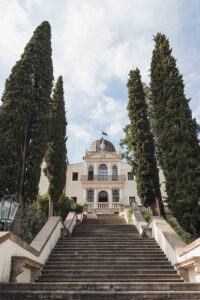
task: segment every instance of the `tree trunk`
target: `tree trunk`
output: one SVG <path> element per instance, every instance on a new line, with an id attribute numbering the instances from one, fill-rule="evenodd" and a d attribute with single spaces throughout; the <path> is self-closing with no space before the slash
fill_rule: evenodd
<path id="1" fill-rule="evenodd" d="M 18 236 L 20 236 L 20 230 L 21 224 L 23 213 L 24 208 L 23 205 L 23 200 L 20 196 L 19 198 L 19 206 L 15 216 L 15 218 L 11 227 L 11 229 L 12 233 Z"/>
<path id="2" fill-rule="evenodd" d="M 161 216 L 165 218 L 166 220 L 166 215 L 162 199 L 161 197 L 155 197 L 156 207 L 158 215 L 159 216 Z"/>
<path id="3" fill-rule="evenodd" d="M 12 231 L 15 235 L 20 236 L 20 230 L 23 213 L 24 207 L 23 195 L 24 179 L 25 170 L 26 160 L 26 154 L 27 152 L 29 139 L 28 138 L 28 130 L 27 128 L 24 142 L 24 143 L 23 147 L 21 151 L 22 161 L 21 178 L 19 190 L 19 206 L 17 212 L 15 216 L 15 219 L 12 225 Z"/>
<path id="4" fill-rule="evenodd" d="M 50 196 L 49 201 L 49 218 L 53 216 L 53 202 Z"/>

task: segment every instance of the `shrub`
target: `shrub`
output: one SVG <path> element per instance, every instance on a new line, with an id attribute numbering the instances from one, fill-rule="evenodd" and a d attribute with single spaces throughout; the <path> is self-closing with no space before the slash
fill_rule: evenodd
<path id="1" fill-rule="evenodd" d="M 42 196 L 38 195 L 37 200 L 37 201 L 26 206 L 24 210 L 21 227 L 21 232 L 20 234 L 22 239 L 29 243 L 30 243 L 39 232 L 44 225 L 47 221 L 48 220 L 49 200 L 49 194 L 46 194 Z M 57 203 L 54 203 L 54 216 L 61 216 L 63 220 L 64 221 L 67 215 L 71 209 L 71 205 L 75 201 L 71 199 L 66 196 L 67 195 L 62 194 Z M 80 214 L 83 210 L 83 206 L 82 206 L 78 204 L 76 206 L 76 212 Z"/>
<path id="2" fill-rule="evenodd" d="M 36 202 L 29 204 L 25 207 L 20 230 L 20 235 L 22 239 L 28 243 L 32 242 L 32 241 L 44 225 L 46 222 L 48 218 L 47 215 L 42 212 L 38 207 L 38 203 Z"/>
<path id="3" fill-rule="evenodd" d="M 150 210 L 146 210 L 143 214 L 143 216 L 146 222 L 148 223 L 152 216 L 152 214 Z"/>
<path id="4" fill-rule="evenodd" d="M 131 220 L 131 217 L 133 213 L 134 209 L 132 206 L 128 208 L 126 213 L 127 215 L 128 220 Z"/>
<path id="5" fill-rule="evenodd" d="M 183 241 L 187 244 L 192 243 L 190 242 L 194 241 L 194 238 L 192 238 L 191 234 L 190 234 L 183 229 L 178 222 L 175 217 L 171 217 L 168 221 L 169 225 L 173 228 L 176 233 L 180 236 Z"/>

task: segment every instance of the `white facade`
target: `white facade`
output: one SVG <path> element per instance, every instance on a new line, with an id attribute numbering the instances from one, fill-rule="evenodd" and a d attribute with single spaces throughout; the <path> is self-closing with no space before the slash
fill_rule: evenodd
<path id="1" fill-rule="evenodd" d="M 132 201 L 140 205 L 141 204 L 140 199 L 137 193 L 137 188 L 135 179 L 131 172 L 131 166 L 123 161 L 122 162 L 120 150 L 116 152 L 113 144 L 106 140 L 102 139 L 96 141 L 90 146 L 90 150 L 85 152 L 85 156 L 83 158 L 83 162 L 75 164 L 68 164 L 67 169 L 66 184 L 64 192 L 70 198 L 74 198 L 76 202 L 83 205 L 87 203 L 89 208 L 119 208 L 119 204 L 129 205 Z M 48 189 L 48 181 L 43 173 L 40 184 L 40 194 L 46 193 Z M 163 193 L 163 187 L 162 189 L 162 195 Z"/>

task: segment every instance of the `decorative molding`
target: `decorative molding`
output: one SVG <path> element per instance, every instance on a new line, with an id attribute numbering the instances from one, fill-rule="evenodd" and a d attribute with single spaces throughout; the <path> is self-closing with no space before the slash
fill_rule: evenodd
<path id="1" fill-rule="evenodd" d="M 30 282 L 34 282 L 41 274 L 41 269 L 43 268 L 43 264 L 37 262 L 33 260 L 26 257 L 20 256 L 13 256 L 11 259 L 11 269 L 9 282 L 17 282 L 17 276 L 24 272 L 24 268 L 25 268 L 29 269 L 31 273 L 30 278 Z"/>
<path id="2" fill-rule="evenodd" d="M 178 270 L 180 274 L 184 279 L 187 282 L 189 282 L 189 277 L 188 270 L 193 267 L 196 273 L 200 273 L 200 257 L 195 257 L 197 256 L 190 258 L 183 261 L 175 265 Z"/>

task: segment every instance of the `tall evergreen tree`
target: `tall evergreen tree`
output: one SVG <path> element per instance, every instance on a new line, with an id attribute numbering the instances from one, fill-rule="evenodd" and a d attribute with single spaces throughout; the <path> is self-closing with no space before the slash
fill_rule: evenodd
<path id="1" fill-rule="evenodd" d="M 41 166 L 47 144 L 49 132 L 49 121 L 48 123 L 53 77 L 53 71 L 51 55 L 51 32 L 49 23 L 45 21 L 41 25 L 37 27 L 30 41 L 26 46 L 21 58 L 12 69 L 11 73 L 6 82 L 4 93 L 2 97 L 2 105 L 0 108 L 0 137 L 2 145 L 0 148 L 0 191 L 1 195 L 10 194 L 14 193 L 18 195 L 19 206 L 13 227 L 13 231 L 18 235 L 24 204 L 35 201 L 38 190 L 38 186 L 40 178 Z"/>
<path id="2" fill-rule="evenodd" d="M 169 42 L 165 35 L 159 33 L 154 37 L 155 47 L 153 53 L 151 65 L 151 98 L 150 103 L 152 111 L 153 125 L 159 161 L 164 173 L 166 181 L 166 189 L 168 196 L 168 205 L 181 225 L 189 232 L 198 235 L 200 232 L 200 207 L 198 203 L 200 192 L 200 150 L 198 136 L 198 126 L 195 119 L 192 118 L 192 114 L 189 105 L 189 100 L 185 98 L 183 80 L 176 65 L 176 61 L 172 55 L 172 49 L 170 49 Z"/>
<path id="3" fill-rule="evenodd" d="M 62 76 L 60 76 L 57 81 L 55 87 L 52 101 L 51 106 L 51 118 L 50 116 L 51 124 L 51 128 L 50 141 L 45 155 L 46 165 L 45 172 L 48 178 L 49 182 L 49 193 L 50 197 L 49 210 L 49 216 L 53 216 L 53 203 L 57 202 L 63 192 L 64 187 L 66 182 L 66 168 L 67 170 L 66 159 L 67 154 L 66 147 L 66 127 L 67 125 L 65 113 L 65 105 L 64 98 L 63 83 Z"/>
<path id="4" fill-rule="evenodd" d="M 154 214 L 155 203 L 159 214 L 162 214 L 165 218 L 165 213 L 160 191 L 160 188 L 158 170 L 155 155 L 155 150 L 153 136 L 150 130 L 150 125 L 147 110 L 147 106 L 139 69 L 129 72 L 130 77 L 127 84 L 129 97 L 128 107 L 127 105 L 129 120 L 130 118 L 130 124 L 126 126 L 125 131 L 126 135 L 121 144 L 127 146 L 127 151 L 125 155 L 133 168 L 133 172 L 136 176 L 137 188 L 138 193 L 143 205 L 151 207 Z"/>

